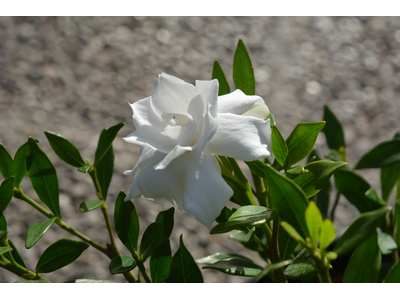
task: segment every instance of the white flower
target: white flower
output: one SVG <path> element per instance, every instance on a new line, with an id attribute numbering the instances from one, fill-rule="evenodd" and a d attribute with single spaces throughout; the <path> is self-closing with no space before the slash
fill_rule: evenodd
<path id="1" fill-rule="evenodd" d="M 232 190 L 221 176 L 221 171 L 215 155 L 222 155 L 246 161 L 250 161 L 270 155 L 271 139 L 270 121 L 264 121 L 270 112 L 260 96 L 246 96 L 240 89 L 218 98 L 219 81 L 197 81 L 195 86 L 167 74 L 163 73 L 158 77 L 158 82 L 150 97 L 145 98 L 130 105 L 133 111 L 133 120 L 136 130 L 123 140 L 142 146 L 138 162 L 134 169 L 123 174 L 135 174 L 131 190 L 125 201 L 142 196 L 156 201 L 169 200 L 179 209 L 183 209 L 191 214 L 207 227 L 211 225 L 233 194 Z"/>

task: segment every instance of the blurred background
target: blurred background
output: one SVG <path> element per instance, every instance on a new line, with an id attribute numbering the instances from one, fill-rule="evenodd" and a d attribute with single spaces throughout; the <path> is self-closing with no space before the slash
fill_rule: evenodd
<path id="1" fill-rule="evenodd" d="M 120 190 L 129 191 L 132 177 L 122 175 L 123 171 L 133 168 L 138 158 L 139 147 L 125 142 L 121 139 L 134 130 L 131 110 L 128 104 L 149 96 L 156 84 L 158 73 L 166 72 L 193 84 L 196 79 L 205 80 L 211 79 L 213 63 L 218 59 L 233 89 L 232 62 L 238 39 L 243 39 L 253 63 L 256 80 L 256 94 L 263 98 L 273 114 L 285 139 L 298 122 L 313 122 L 323 120 L 323 105 L 327 103 L 343 124 L 350 166 L 354 166 L 361 156 L 381 141 L 391 139 L 400 126 L 400 17 L 105 17 L 0 17 L 0 140 L 13 156 L 18 148 L 31 136 L 40 140 L 40 145 L 55 166 L 59 180 L 61 212 L 66 223 L 103 245 L 109 240 L 100 209 L 82 215 L 78 206 L 83 200 L 97 199 L 89 175 L 80 173 L 59 159 L 50 147 L 43 131 L 48 130 L 65 136 L 78 147 L 84 159 L 92 161 L 101 129 L 121 122 L 125 123 L 114 143 L 115 159 L 115 170 L 107 199 L 109 210 L 113 213 L 116 196 Z M 173 253 L 177 250 L 181 233 L 187 247 L 195 259 L 218 252 L 237 253 L 247 256 L 265 266 L 258 257 L 224 235 L 209 235 L 209 230 L 185 212 L 175 211 L 175 224 L 171 245 Z M 23 247 L 28 226 L 47 219 L 24 202 L 14 198 L 6 211 L 9 235 L 30 269 L 34 270 L 38 258 L 50 244 L 61 238 L 75 238 L 54 224 L 34 247 L 28 250 Z M 92 278 L 125 281 L 122 275 L 110 275 L 108 269 L 109 260 L 105 255 L 90 247 L 72 264 L 46 276 L 50 281 L 61 282 L 78 278 Z M 134 201 L 141 219 L 141 232 L 154 220 L 159 211 L 170 207 L 141 198 Z M 336 212 L 335 225 L 340 235 L 359 212 L 342 197 Z M 206 282 L 246 282 L 247 278 L 230 276 L 211 270 L 202 270 Z M 366 170 L 360 172 L 380 194 L 379 170 Z M 0 268 L 0 282 L 15 282 L 18 277 Z M 20 186 L 32 199 L 38 199 L 26 177 Z M 325 137 L 320 133 L 316 146 L 323 154 L 327 152 Z M 123 255 L 129 254 L 119 242 Z"/>

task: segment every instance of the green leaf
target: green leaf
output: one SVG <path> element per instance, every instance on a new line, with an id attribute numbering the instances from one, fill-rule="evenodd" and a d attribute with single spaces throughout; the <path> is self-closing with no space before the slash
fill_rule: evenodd
<path id="1" fill-rule="evenodd" d="M 230 89 L 229 84 L 223 71 L 217 59 L 214 63 L 213 68 L 212 75 L 212 79 L 217 79 L 219 83 L 219 91 L 218 96 L 220 96 L 231 93 L 230 92 Z"/>
<path id="2" fill-rule="evenodd" d="M 275 119 L 273 114 L 271 113 L 270 113 L 266 120 L 269 119 L 270 119 L 270 126 L 276 125 Z"/>
<path id="3" fill-rule="evenodd" d="M 86 166 L 79 167 L 77 170 L 82 173 L 86 173 L 90 170 L 89 169 L 93 167 L 95 165 L 84 165 Z"/>
<path id="4" fill-rule="evenodd" d="M 235 257 L 246 258 L 242 256 L 237 254 L 232 254 L 222 253 L 218 252 L 218 253 L 213 254 L 206 257 L 201 258 L 196 260 L 197 265 L 198 264 L 202 264 L 211 265 L 218 261 L 227 258 Z"/>
<path id="5" fill-rule="evenodd" d="M 381 176 L 382 198 L 387 202 L 390 196 L 392 190 L 396 183 L 400 178 L 400 161 L 395 163 L 388 166 L 384 167 L 381 168 Z"/>
<path id="6" fill-rule="evenodd" d="M 118 282 L 107 280 L 89 279 L 77 279 L 73 282 L 78 283 L 121 283 L 119 282 Z"/>
<path id="7" fill-rule="evenodd" d="M 133 258 L 125 256 L 118 256 L 113 259 L 112 260 L 109 265 L 109 270 L 111 274 L 112 275 L 130 272 L 132 270 L 136 267 L 136 262 Z"/>
<path id="8" fill-rule="evenodd" d="M 49 131 L 44 131 L 45 134 L 52 148 L 59 158 L 68 164 L 78 168 L 78 167 L 85 166 L 85 163 L 79 151 L 69 140 L 62 136 Z"/>
<path id="9" fill-rule="evenodd" d="M 142 239 L 140 245 L 140 254 L 143 258 L 143 262 L 153 254 L 153 253 L 166 239 L 164 231 L 163 224 L 162 224 L 158 222 L 153 222 L 155 223 L 152 223 L 148 226 L 143 234 Z"/>
<path id="10" fill-rule="evenodd" d="M 220 260 L 212 264 L 213 265 L 204 266 L 203 269 L 211 269 L 220 271 L 226 274 L 238 276 L 251 277 L 255 277 L 260 274 L 263 269 L 262 267 L 256 264 L 252 261 L 246 258 L 234 257 L 228 257 Z"/>
<path id="11" fill-rule="evenodd" d="M 343 129 L 341 124 L 337 117 L 336 117 L 326 104 L 324 107 L 324 113 L 323 120 L 326 121 L 326 125 L 323 131 L 325 134 L 327 142 L 329 148 L 337 150 L 344 161 L 346 161 L 345 143 Z"/>
<path id="12" fill-rule="evenodd" d="M 338 254 L 336 252 L 330 251 L 331 252 L 327 252 L 325 255 L 326 258 L 330 260 L 336 260 L 338 258 Z"/>
<path id="13" fill-rule="evenodd" d="M 334 150 L 336 149 L 332 149 L 326 153 L 325 156 L 327 158 L 333 161 L 345 161 L 339 152 L 340 151 Z"/>
<path id="14" fill-rule="evenodd" d="M 157 215 L 156 222 L 163 224 L 164 228 L 164 230 L 165 238 L 168 239 L 170 238 L 174 225 L 174 211 L 175 211 L 174 207 L 171 207 L 170 209 L 163 211 L 162 211 Z"/>
<path id="15" fill-rule="evenodd" d="M 393 139 L 395 140 L 386 141 L 379 144 L 370 151 L 364 155 L 356 165 L 355 169 L 370 168 L 381 168 L 392 164 L 400 161 L 400 139 Z"/>
<path id="16" fill-rule="evenodd" d="M 292 181 L 278 172 L 269 165 L 267 165 L 266 172 L 267 184 L 269 188 L 269 201 L 272 205 L 273 210 L 277 213 L 281 220 L 285 221 L 292 225 L 300 235 L 304 237 L 304 238 L 309 236 L 305 219 L 305 211 L 308 205 L 308 200 L 302 190 Z"/>
<path id="17" fill-rule="evenodd" d="M 14 250 L 10 247 L 0 247 L 0 255 L 4 254 L 5 253 L 13 251 Z"/>
<path id="18" fill-rule="evenodd" d="M 398 249 L 396 242 L 392 236 L 386 233 L 382 232 L 378 233 L 378 244 L 382 255 L 387 255 Z"/>
<path id="19" fill-rule="evenodd" d="M 0 214 L 1 216 L 9 204 L 12 198 L 13 194 L 13 190 L 14 186 L 13 187 L 14 181 L 14 176 L 12 176 L 5 180 L 4 180 L 0 186 Z"/>
<path id="20" fill-rule="evenodd" d="M 288 167 L 288 155 L 289 153 L 288 148 L 284 139 L 278 128 L 274 125 L 271 127 L 272 145 L 272 151 L 274 155 L 276 160 L 278 161 L 280 165 L 284 167 L 285 171 Z"/>
<path id="21" fill-rule="evenodd" d="M 14 162 L 13 166 L 12 173 L 15 177 L 14 186 L 19 189 L 20 184 L 26 175 L 27 173 L 26 157 L 28 146 L 28 142 L 27 142 L 21 146 L 17 151 L 14 158 Z"/>
<path id="22" fill-rule="evenodd" d="M 260 160 L 255 160 L 249 162 L 245 161 L 245 162 L 248 166 L 251 171 L 252 172 L 258 176 L 262 178 L 265 178 L 265 164 Z"/>
<path id="23" fill-rule="evenodd" d="M 306 249 L 303 249 L 294 259 L 293 263 L 286 268 L 283 273 L 287 278 L 297 280 L 305 280 L 315 276 L 318 272 L 316 268 L 315 262 Z"/>
<path id="24" fill-rule="evenodd" d="M 280 257 L 282 261 L 290 258 L 298 243 L 295 239 L 291 237 L 287 231 L 282 228 L 282 229 L 279 230 L 278 237 L 278 242 Z"/>
<path id="25" fill-rule="evenodd" d="M 80 204 L 80 208 L 79 208 L 82 213 L 88 212 L 94 210 L 99 207 L 106 202 L 103 200 L 88 200 L 86 201 L 85 201 Z"/>
<path id="26" fill-rule="evenodd" d="M 179 248 L 173 257 L 172 265 L 171 268 L 170 273 L 166 281 L 170 283 L 203 283 L 203 277 L 201 272 L 198 266 L 190 253 L 185 246 L 183 242 L 182 235 L 180 237 L 180 244 Z"/>
<path id="27" fill-rule="evenodd" d="M 321 190 L 316 196 L 316 201 L 318 208 L 319 208 L 324 219 L 328 217 L 328 211 L 330 199 L 331 189 L 331 185 L 330 180 L 328 180 L 324 187 Z"/>
<path id="28" fill-rule="evenodd" d="M 345 271 L 343 279 L 343 283 L 377 283 L 379 274 L 381 267 L 381 263 L 382 259 L 378 244 L 378 240 L 376 231 L 372 234 L 359 245 L 356 249 L 352 255 Z"/>
<path id="29" fill-rule="evenodd" d="M 172 256 L 169 239 L 163 242 L 154 252 L 150 260 L 150 266 L 151 278 L 153 283 L 161 283 L 168 278 L 169 273 L 172 265 Z"/>
<path id="30" fill-rule="evenodd" d="M 305 166 L 303 165 L 301 165 L 290 169 L 287 169 L 285 172 L 285 174 L 288 178 L 293 179 L 300 175 L 308 172 L 309 171 L 304 168 Z"/>
<path id="31" fill-rule="evenodd" d="M 400 261 L 399 261 L 391 267 L 386 276 L 384 280 L 384 283 L 399 283 L 400 281 Z"/>
<path id="32" fill-rule="evenodd" d="M 288 223 L 284 221 L 282 221 L 280 225 L 281 225 L 284 230 L 297 242 L 299 242 L 305 245 L 305 241 L 304 240 L 298 232 Z"/>
<path id="33" fill-rule="evenodd" d="M 124 202 L 126 195 L 122 190 L 118 196 L 116 201 L 114 215 L 114 223 L 117 234 L 121 241 L 132 254 L 137 248 L 140 226 L 139 222 L 139 218 L 135 207 L 131 201 Z"/>
<path id="34" fill-rule="evenodd" d="M 8 235 L 6 234 L 9 232 L 2 230 L 0 230 L 0 242 L 2 238 Z"/>
<path id="35" fill-rule="evenodd" d="M 310 234 L 310 237 L 315 247 L 317 247 L 319 239 L 320 239 L 321 229 L 323 221 L 322 216 L 318 208 L 314 202 L 310 201 L 308 206 L 305 212 L 305 217 L 308 230 Z"/>
<path id="36" fill-rule="evenodd" d="M 54 217 L 54 218 L 47 220 L 43 222 L 39 222 L 32 225 L 28 228 L 26 235 L 25 248 L 29 249 L 34 245 L 35 245 L 38 240 L 42 237 L 55 221 L 58 217 Z"/>
<path id="37" fill-rule="evenodd" d="M 105 128 L 102 132 L 99 139 L 98 144 L 95 155 L 95 164 L 98 164 L 106 153 L 107 153 L 117 135 L 119 131 L 125 124 L 123 123 L 119 123 L 109 128 Z"/>
<path id="38" fill-rule="evenodd" d="M 400 198 L 398 198 L 395 203 L 395 223 L 394 225 L 396 230 L 394 231 L 396 232 L 395 237 L 397 245 L 400 246 Z M 398 191 L 400 191 L 400 185 L 398 185 Z M 0 220 L 0 225 L 1 223 L 1 218 Z M 1 230 L 1 225 L 0 228 Z M 4 230 L 6 230 L 5 228 Z"/>
<path id="39" fill-rule="evenodd" d="M 95 168 L 103 197 L 104 197 L 105 200 L 106 198 L 113 174 L 114 168 L 114 155 L 113 146 L 111 145 L 106 153 L 100 162 L 98 162 Z"/>
<path id="40" fill-rule="evenodd" d="M 224 207 L 221 212 L 219 216 L 216 219 L 217 222 L 220 223 L 227 222 L 229 218 L 232 214 L 232 210 L 230 208 Z"/>
<path id="41" fill-rule="evenodd" d="M 255 95 L 255 84 L 254 71 L 251 60 L 243 41 L 239 39 L 238 43 L 234 57 L 233 66 L 233 79 L 236 89 L 239 89 L 247 95 Z"/>
<path id="42" fill-rule="evenodd" d="M 336 235 L 336 230 L 331 220 L 327 219 L 325 219 L 322 224 L 321 228 L 320 241 L 320 248 L 321 250 L 325 250 L 334 240 Z"/>
<path id="43" fill-rule="evenodd" d="M 292 180 L 299 185 L 305 193 L 308 198 L 312 197 L 322 190 L 329 180 L 333 173 L 340 168 L 348 164 L 344 162 L 318 161 L 317 161 L 316 162 L 312 162 L 306 165 L 305 169 L 309 171 L 302 174 Z"/>
<path id="44" fill-rule="evenodd" d="M 45 279 L 40 279 L 38 280 L 19 280 L 14 283 L 51 283 L 51 282 Z"/>
<path id="45" fill-rule="evenodd" d="M 53 165 L 47 156 L 31 136 L 28 141 L 28 145 L 26 161 L 29 176 L 32 186 L 42 202 L 61 220 L 61 216 L 59 202 L 59 189 L 56 171 Z"/>
<path id="46" fill-rule="evenodd" d="M 283 261 L 270 265 L 266 268 L 255 278 L 255 282 L 259 282 L 262 278 L 274 271 L 281 268 L 285 267 L 293 263 L 293 260 L 285 260 L 287 261 Z"/>
<path id="47" fill-rule="evenodd" d="M 361 213 L 369 211 L 375 210 L 385 205 L 384 201 L 378 197 L 374 189 L 358 174 L 354 172 L 347 169 L 342 169 L 336 171 L 334 175 L 335 184 L 339 192 L 345 196 L 349 202 L 356 206 L 356 207 Z"/>
<path id="48" fill-rule="evenodd" d="M 255 226 L 263 224 L 275 218 L 275 215 L 273 211 L 261 206 L 245 206 L 240 208 L 234 213 L 230 217 L 227 222 L 221 223 L 217 225 L 211 230 L 210 234 L 218 234 L 225 233 L 238 228 L 242 227 L 251 226 Z"/>
<path id="49" fill-rule="evenodd" d="M 245 243 L 243 244 L 247 244 L 251 242 L 252 241 L 255 234 L 255 232 L 256 228 L 254 227 L 252 227 L 250 231 L 247 233 L 243 242 Z"/>
<path id="50" fill-rule="evenodd" d="M 341 256 L 350 252 L 363 241 L 376 231 L 376 228 L 384 221 L 386 213 L 392 209 L 391 207 L 383 207 L 374 211 L 363 213 L 352 223 L 341 237 L 335 246 L 333 250 L 335 252 L 340 256 Z"/>
<path id="51" fill-rule="evenodd" d="M 6 256 L 9 260 L 8 255 L 12 256 L 17 263 L 25 268 L 27 268 L 27 267 L 24 261 L 19 253 L 17 249 L 11 240 L 10 239 L 8 240 L 9 246 L 14 250 L 10 253 L 7 253 Z"/>
<path id="52" fill-rule="evenodd" d="M 4 178 L 5 179 L 7 179 L 12 175 L 13 161 L 12 157 L 8 151 L 2 143 L 0 143 L 0 171 Z"/>
<path id="53" fill-rule="evenodd" d="M 78 241 L 70 239 L 61 239 L 51 245 L 44 251 L 39 260 L 36 266 L 36 273 L 49 273 L 59 269 L 71 263 L 77 259 L 89 246 L 89 245 L 83 242 Z"/>
<path id="54" fill-rule="evenodd" d="M 258 252 L 261 258 L 265 259 L 269 258 L 262 247 L 255 242 L 254 240 L 249 242 L 245 244 L 244 242 L 247 235 L 247 233 L 243 231 L 239 230 L 237 230 L 232 232 L 228 235 L 229 240 L 230 239 L 236 241 L 242 244 L 245 248 Z M 259 227 L 255 227 L 255 234 L 261 241 L 264 245 L 267 245 L 267 241 L 261 228 Z"/>

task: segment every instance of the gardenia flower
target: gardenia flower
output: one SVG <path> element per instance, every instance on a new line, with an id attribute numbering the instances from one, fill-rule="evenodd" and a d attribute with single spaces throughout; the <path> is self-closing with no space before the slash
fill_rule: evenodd
<path id="1" fill-rule="evenodd" d="M 133 111 L 133 122 L 137 130 L 124 138 L 125 141 L 142 146 L 139 159 L 134 169 L 124 172 L 124 174 L 135 174 L 130 192 L 125 201 L 142 196 L 155 201 L 169 200 L 180 210 L 184 209 L 205 225 L 209 228 L 233 194 L 233 191 L 221 176 L 221 170 L 215 155 L 226 156 L 246 161 L 252 161 L 271 154 L 271 132 L 269 119 L 265 121 L 270 112 L 260 96 L 247 96 L 240 90 L 218 97 L 219 84 L 217 80 L 205 81 L 197 81 L 195 86 L 163 72 L 158 78 L 158 82 L 150 97 L 145 98 L 130 105 Z"/>

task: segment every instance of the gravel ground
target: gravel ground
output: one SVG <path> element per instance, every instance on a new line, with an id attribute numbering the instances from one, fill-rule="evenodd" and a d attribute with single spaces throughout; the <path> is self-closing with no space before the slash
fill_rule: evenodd
<path id="1" fill-rule="evenodd" d="M 263 97 L 275 117 L 283 136 L 287 137 L 298 122 L 321 121 L 323 105 L 327 102 L 343 123 L 350 164 L 354 165 L 364 153 L 380 142 L 391 138 L 399 128 L 400 104 L 400 17 L 394 17 L 151 17 L 0 17 L 0 140 L 12 154 L 31 136 L 40 140 L 40 145 L 55 165 L 59 179 L 61 209 L 64 221 L 101 244 L 108 241 L 100 210 L 82 215 L 78 209 L 80 202 L 97 197 L 88 176 L 78 172 L 57 158 L 48 143 L 42 131 L 50 130 L 66 137 L 79 148 L 84 158 L 93 159 L 98 137 L 102 129 L 120 122 L 126 122 L 115 142 L 115 169 L 107 200 L 112 212 L 118 190 L 129 191 L 132 177 L 122 175 L 123 171 L 133 168 L 138 158 L 139 147 L 124 142 L 121 138 L 134 130 L 128 103 L 142 99 L 150 94 L 156 83 L 158 74 L 165 72 L 192 83 L 197 79 L 210 80 L 214 59 L 219 60 L 232 86 L 232 62 L 238 38 L 243 39 L 252 59 L 257 82 L 256 93 Z M 56 226 L 52 227 L 32 249 L 26 251 L 24 244 L 26 230 L 33 223 L 46 220 L 43 216 L 26 204 L 14 198 L 6 212 L 9 235 L 30 269 L 34 269 L 39 256 L 50 244 L 63 237 L 74 238 Z M 263 263 L 224 235 L 209 236 L 209 230 L 184 212 L 178 211 L 172 236 L 172 252 L 177 250 L 179 236 L 183 234 L 184 242 L 196 259 L 217 252 L 237 252 Z M 109 276 L 107 257 L 90 247 L 75 263 L 45 276 L 56 283 L 76 278 L 96 278 L 124 281 L 122 275 Z M 142 231 L 156 216 L 159 211 L 168 207 L 141 198 L 134 202 L 141 218 Z M 335 224 L 340 234 L 358 213 L 343 197 L 337 210 Z M 247 278 L 227 276 L 216 271 L 203 270 L 205 282 L 246 282 Z M 380 192 L 378 170 L 360 172 Z M 14 282 L 18 277 L 0 268 L 0 282 Z M 20 187 L 33 198 L 38 199 L 26 177 Z M 327 150 L 324 136 L 320 135 L 316 144 L 323 154 Z"/>

